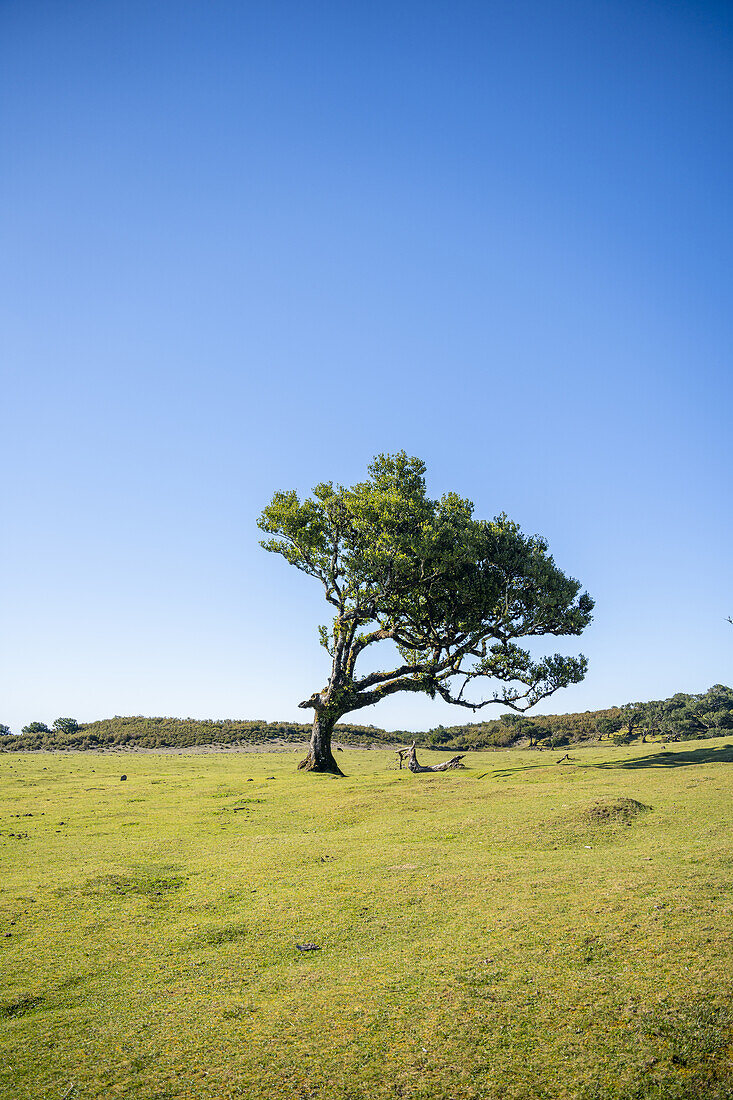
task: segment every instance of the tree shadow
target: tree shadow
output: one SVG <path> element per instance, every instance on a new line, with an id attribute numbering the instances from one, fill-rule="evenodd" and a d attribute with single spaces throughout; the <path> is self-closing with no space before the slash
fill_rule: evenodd
<path id="1" fill-rule="evenodd" d="M 573 765 L 576 761 L 559 761 L 557 760 L 544 763 L 521 765 L 502 769 L 488 770 L 475 778 L 481 779 L 490 774 L 494 778 L 507 778 L 520 773 L 541 768 L 548 768 L 553 767 L 559 764 L 564 767 Z"/>
<path id="2" fill-rule="evenodd" d="M 510 778 L 533 769 L 557 767 L 606 769 L 610 770 L 621 769 L 628 770 L 654 767 L 659 768 L 681 767 L 699 764 L 722 763 L 733 763 L 733 743 L 718 747 L 708 746 L 694 750 L 680 751 L 669 750 L 627 760 L 615 760 L 598 763 L 587 763 L 581 760 L 577 756 L 533 764 L 527 764 L 498 769 L 491 769 L 476 776 L 479 780 L 489 776 L 495 779 Z"/>
<path id="3" fill-rule="evenodd" d="M 700 764 L 721 763 L 733 763 L 733 744 L 719 747 L 703 747 L 698 749 L 686 751 L 667 751 L 648 755 L 628 760 L 612 761 L 596 764 L 584 765 L 598 768 L 611 769 L 670 768 Z"/>

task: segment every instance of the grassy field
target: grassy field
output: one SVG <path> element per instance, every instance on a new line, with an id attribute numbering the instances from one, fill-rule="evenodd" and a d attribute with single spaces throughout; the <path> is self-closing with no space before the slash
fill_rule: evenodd
<path id="1" fill-rule="evenodd" d="M 308 1100 L 460 1100 L 532 1098 L 714 1100 L 733 1097 L 733 846 L 733 741 L 724 738 L 680 745 L 570 750 L 571 761 L 558 762 L 565 751 L 472 754 L 466 771 L 417 776 L 395 770 L 393 753 L 352 750 L 339 755 L 346 780 L 296 773 L 296 754 L 8 754 L 0 756 L 0 1097 L 4 1100 L 95 1100 L 112 1097 L 226 1100 L 280 1096 Z"/>

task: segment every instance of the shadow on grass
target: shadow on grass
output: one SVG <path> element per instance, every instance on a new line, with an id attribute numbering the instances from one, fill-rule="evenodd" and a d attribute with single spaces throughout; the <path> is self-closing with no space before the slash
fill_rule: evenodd
<path id="1" fill-rule="evenodd" d="M 494 779 L 506 778 L 532 770 L 557 766 L 590 768 L 631 770 L 645 768 L 665 768 L 691 766 L 697 764 L 724 763 L 733 763 L 733 745 L 725 745 L 720 747 L 703 747 L 695 750 L 658 752 L 631 759 L 606 761 L 601 763 L 586 763 L 578 759 L 558 760 L 484 772 L 475 778 L 481 779 L 489 775 Z"/>
<path id="2" fill-rule="evenodd" d="M 517 765 L 516 767 L 487 771 L 475 777 L 481 780 L 487 776 L 494 778 L 505 778 L 532 770 L 544 769 L 556 766 L 560 761 L 551 761 L 543 764 L 523 765 Z"/>
<path id="3" fill-rule="evenodd" d="M 586 766 L 607 769 L 667 768 L 688 766 L 698 764 L 725 763 L 733 763 L 733 744 L 720 747 L 703 747 L 695 750 L 685 751 L 669 751 L 651 754 L 629 760 L 611 761 L 598 764 L 591 764 Z"/>

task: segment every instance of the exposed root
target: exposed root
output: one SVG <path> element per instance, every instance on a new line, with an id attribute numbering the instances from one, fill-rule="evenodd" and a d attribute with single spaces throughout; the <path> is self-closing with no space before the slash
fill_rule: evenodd
<path id="1" fill-rule="evenodd" d="M 315 761 L 310 754 L 298 763 L 298 770 L 327 774 L 331 774 L 338 777 L 344 777 L 344 773 L 340 769 L 332 756 L 330 760 Z"/>

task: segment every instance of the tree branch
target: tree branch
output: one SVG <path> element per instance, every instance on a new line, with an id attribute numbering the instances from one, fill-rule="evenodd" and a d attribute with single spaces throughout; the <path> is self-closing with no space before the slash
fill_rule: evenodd
<path id="1" fill-rule="evenodd" d="M 310 698 L 297 704 L 299 709 L 317 709 L 321 702 L 321 696 L 319 692 L 314 692 Z"/>

